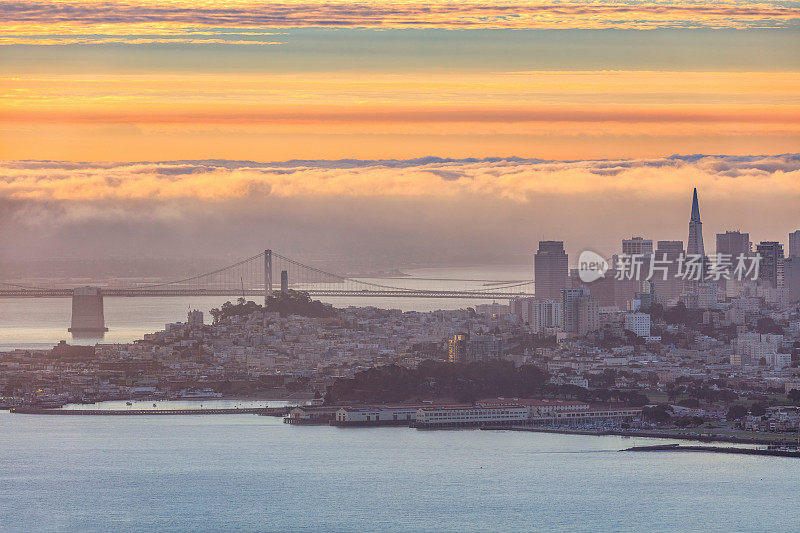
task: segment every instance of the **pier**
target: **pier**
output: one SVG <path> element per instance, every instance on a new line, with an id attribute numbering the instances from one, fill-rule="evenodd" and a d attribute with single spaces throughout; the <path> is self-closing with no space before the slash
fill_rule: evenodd
<path id="1" fill-rule="evenodd" d="M 726 447 L 695 445 L 665 444 L 667 445 L 658 445 L 631 447 L 619 451 L 642 452 L 700 452 L 751 455 L 800 458 L 800 450 L 780 448 L 769 449 Z"/>
<path id="2" fill-rule="evenodd" d="M 160 415 L 227 415 L 250 414 L 281 417 L 285 416 L 294 406 L 264 408 L 254 407 L 232 408 L 166 409 L 52 409 L 29 407 L 18 407 L 10 409 L 11 413 L 18 414 L 41 415 L 57 415 L 68 416 L 72 415 L 95 416 L 137 416 Z"/>

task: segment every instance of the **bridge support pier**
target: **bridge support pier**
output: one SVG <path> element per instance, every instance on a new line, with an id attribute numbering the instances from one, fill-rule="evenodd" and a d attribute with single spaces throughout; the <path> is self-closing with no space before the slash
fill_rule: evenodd
<path id="1" fill-rule="evenodd" d="M 97 287 L 86 286 L 73 289 L 72 302 L 72 311 L 71 326 L 67 331 L 80 335 L 101 334 L 109 330 L 105 326 L 104 319 L 103 295 L 101 289 Z"/>
<path id="2" fill-rule="evenodd" d="M 272 253 L 271 249 L 264 250 L 264 303 L 266 307 L 268 300 L 272 293 Z"/>

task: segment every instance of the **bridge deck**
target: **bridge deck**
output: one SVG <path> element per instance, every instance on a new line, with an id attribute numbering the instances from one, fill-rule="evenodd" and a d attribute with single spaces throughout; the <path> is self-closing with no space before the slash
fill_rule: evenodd
<path id="1" fill-rule="evenodd" d="M 306 290 L 311 297 L 375 297 L 398 298 L 440 298 L 473 299 L 509 299 L 519 297 L 532 297 L 533 293 L 521 292 L 437 291 L 372 290 Z M 246 296 L 263 297 L 263 290 L 193 290 L 103 289 L 103 297 L 170 297 L 193 296 Z M 21 290 L 0 290 L 0 298 L 39 298 L 72 297 L 72 289 Z"/>
<path id="2" fill-rule="evenodd" d="M 433 289 L 411 288 L 384 285 L 371 278 L 352 278 L 327 272 L 299 262 L 268 249 L 256 255 L 210 272 L 172 281 L 153 284 L 133 283 L 126 287 L 99 287 L 104 297 L 180 297 L 184 296 L 263 297 L 266 289 L 273 289 L 272 276 L 273 271 L 285 273 L 292 278 L 289 288 L 306 292 L 313 297 L 361 297 L 416 298 L 505 299 L 531 296 L 532 282 L 509 281 L 505 282 L 494 280 L 491 286 L 475 287 L 466 286 L 461 289 Z M 28 297 L 34 298 L 73 297 L 72 287 L 55 287 L 44 285 L 30 285 L 0 281 L 0 298 Z M 447 280 L 476 282 L 482 280 Z"/>

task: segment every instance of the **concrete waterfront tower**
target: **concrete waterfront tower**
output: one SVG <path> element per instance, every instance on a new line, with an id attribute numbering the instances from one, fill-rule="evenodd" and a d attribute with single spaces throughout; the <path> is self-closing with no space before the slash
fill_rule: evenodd
<path id="1" fill-rule="evenodd" d="M 86 286 L 73 289 L 71 327 L 67 330 L 72 333 L 85 334 L 102 333 L 108 331 L 104 322 L 104 316 L 103 297 L 101 289 L 97 287 Z"/>
<path id="2" fill-rule="evenodd" d="M 282 293 L 287 293 L 288 291 L 288 284 L 289 286 L 288 277 L 288 273 L 286 270 L 282 270 L 281 273 L 280 285 L 280 289 Z"/>

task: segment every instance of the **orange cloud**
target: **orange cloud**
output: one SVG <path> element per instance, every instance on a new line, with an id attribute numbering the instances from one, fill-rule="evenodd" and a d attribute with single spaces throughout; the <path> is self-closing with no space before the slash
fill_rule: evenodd
<path id="1" fill-rule="evenodd" d="M 777 2 L 724 1 L 706 4 L 680 0 L 643 2 L 502 0 L 489 4 L 473 1 L 457 2 L 449 0 L 426 1 L 371 0 L 357 3 L 340 1 L 328 2 L 320 0 L 273 0 L 264 2 L 207 0 L 193 3 L 186 0 L 117 2 L 112 6 L 101 0 L 78 0 L 51 2 L 18 0 L 0 5 L 0 14 L 5 22 L 2 33 L 10 38 L 37 35 L 88 35 L 100 33 L 163 35 L 200 27 L 227 28 L 295 28 L 306 27 L 425 28 L 463 29 L 482 28 L 531 29 L 604 28 L 631 28 L 638 29 L 698 27 L 726 28 L 779 27 L 798 22 L 800 9 Z"/>
<path id="2" fill-rule="evenodd" d="M 387 124 L 472 123 L 507 124 L 534 122 L 555 123 L 563 122 L 592 123 L 683 123 L 800 124 L 800 107 L 736 109 L 719 109 L 654 107 L 639 109 L 619 105 L 600 108 L 584 107 L 526 107 L 493 108 L 444 106 L 421 108 L 400 108 L 388 105 L 380 108 L 300 108 L 292 110 L 229 106 L 226 110 L 200 110 L 188 104 L 181 109 L 160 110 L 156 113 L 124 111 L 93 111 L 77 112 L 69 110 L 37 111 L 18 110 L 0 113 L 0 120 L 7 122 L 110 123 L 181 124 L 371 124 L 381 125 Z"/>
<path id="3" fill-rule="evenodd" d="M 669 197 L 683 195 L 691 184 L 711 190 L 719 197 L 745 197 L 778 196 L 784 199 L 800 197 L 800 155 L 735 157 L 723 156 L 692 156 L 667 158 L 561 162 L 517 159 L 451 160 L 428 158 L 416 161 L 321 161 L 273 163 L 203 161 L 150 163 L 72 163 L 21 161 L 0 165 L 4 180 L 0 181 L 0 197 L 15 200 L 60 201 L 84 201 L 125 199 L 153 201 L 187 199 L 215 201 L 267 196 L 282 198 L 301 197 L 453 197 L 461 195 L 474 195 L 523 203 L 540 195 L 573 195 L 588 196 L 619 193 Z"/>

